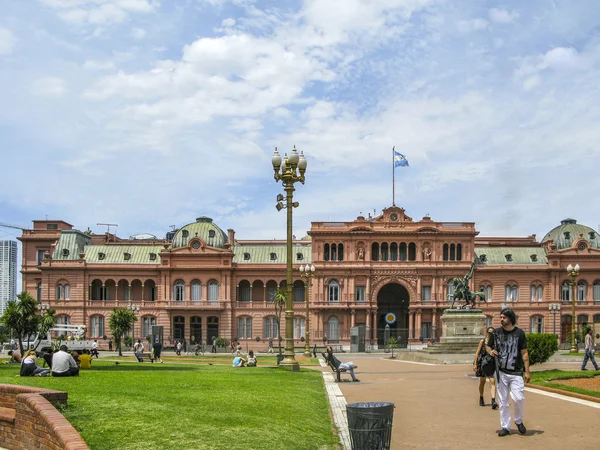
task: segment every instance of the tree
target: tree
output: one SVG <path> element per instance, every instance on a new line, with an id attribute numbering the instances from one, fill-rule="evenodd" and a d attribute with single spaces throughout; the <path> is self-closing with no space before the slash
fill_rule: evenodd
<path id="1" fill-rule="evenodd" d="M 283 309 L 286 305 L 288 292 L 287 291 L 287 287 L 283 286 L 278 288 L 274 296 L 274 305 L 276 313 L 276 319 L 278 328 L 277 333 L 278 333 L 278 337 L 279 355 L 283 354 L 282 353 L 281 340 L 282 342 L 281 333 L 281 316 Z"/>
<path id="2" fill-rule="evenodd" d="M 115 308 L 109 319 L 109 329 L 111 330 L 119 356 L 123 356 L 121 346 L 124 336 L 132 329 L 133 323 L 138 320 L 133 311 L 126 309 L 121 309 Z"/>
<path id="3" fill-rule="evenodd" d="M 39 318 L 38 330 L 39 336 L 46 336 L 50 329 L 56 325 L 56 318 L 54 309 L 50 308 L 41 316 Z M 38 341 L 34 350 L 37 350 L 37 347 L 41 344 L 41 339 Z"/>
<path id="4" fill-rule="evenodd" d="M 41 333 L 40 325 L 42 325 L 45 334 L 55 323 L 54 313 L 56 312 L 52 309 L 47 310 L 44 315 L 38 315 L 38 302 L 28 292 L 23 292 L 17 296 L 17 301 L 8 303 L 6 309 L 0 318 L 0 322 L 16 336 L 19 343 L 21 354 L 24 354 L 24 349 L 23 342 L 24 338 L 37 333 Z"/>
<path id="5" fill-rule="evenodd" d="M 394 359 L 394 349 L 398 348 L 399 346 L 399 342 L 397 338 L 392 336 L 393 337 L 390 337 L 386 345 L 387 349 L 391 349 L 391 358 Z"/>

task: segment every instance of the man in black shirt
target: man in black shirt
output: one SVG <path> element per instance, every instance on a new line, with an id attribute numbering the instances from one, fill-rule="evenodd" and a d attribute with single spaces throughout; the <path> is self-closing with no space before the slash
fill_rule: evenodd
<path id="1" fill-rule="evenodd" d="M 497 395 L 500 412 L 501 430 L 497 433 L 501 437 L 510 434 L 510 426 L 511 416 L 508 396 L 509 392 L 514 404 L 514 419 L 520 434 L 526 434 L 526 429 L 523 423 L 524 413 L 524 387 L 523 372 L 525 372 L 525 382 L 530 382 L 530 375 L 529 360 L 525 333 L 519 328 L 515 326 L 516 320 L 515 312 L 508 308 L 504 308 L 500 314 L 501 328 L 495 329 L 487 347 L 487 351 L 491 356 L 496 357 L 497 377 Z"/>

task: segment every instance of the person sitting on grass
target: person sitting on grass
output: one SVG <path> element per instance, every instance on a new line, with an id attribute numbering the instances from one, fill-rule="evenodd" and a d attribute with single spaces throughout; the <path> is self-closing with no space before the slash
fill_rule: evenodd
<path id="1" fill-rule="evenodd" d="M 35 350 L 28 350 L 25 354 L 25 356 L 22 361 L 21 366 L 20 372 L 20 376 L 24 377 L 27 376 L 48 376 L 50 372 L 49 369 L 40 368 L 37 364 L 37 356 Z"/>
<path id="2" fill-rule="evenodd" d="M 11 356 L 10 360 L 6 361 L 5 364 L 20 364 L 22 361 L 21 355 L 19 351 L 17 350 L 11 350 L 8 352 L 8 356 Z"/>
<path id="3" fill-rule="evenodd" d="M 72 356 L 68 352 L 68 347 L 64 344 L 60 346 L 60 350 L 53 355 L 52 364 L 52 377 L 58 377 L 79 376 L 79 368 L 76 363 Z"/>
<path id="4" fill-rule="evenodd" d="M 256 367 L 257 365 L 257 360 L 253 350 L 250 350 L 248 354 L 247 366 L 250 367 Z"/>
<path id="5" fill-rule="evenodd" d="M 91 369 L 92 357 L 91 353 L 86 349 L 85 348 L 80 356 L 79 354 L 79 366 L 81 370 Z"/>
<path id="6" fill-rule="evenodd" d="M 332 347 L 328 345 L 327 350 L 327 354 L 323 353 L 322 354 L 328 363 L 329 363 L 337 370 L 343 369 L 349 372 L 354 382 L 359 382 L 360 380 L 356 378 L 354 373 L 354 369 L 358 368 L 358 366 L 352 362 L 342 363 L 338 358 L 334 356 Z"/>
<path id="7" fill-rule="evenodd" d="M 246 360 L 240 356 L 236 356 L 233 360 L 232 365 L 234 367 L 245 367 L 247 362 L 247 360 Z"/>

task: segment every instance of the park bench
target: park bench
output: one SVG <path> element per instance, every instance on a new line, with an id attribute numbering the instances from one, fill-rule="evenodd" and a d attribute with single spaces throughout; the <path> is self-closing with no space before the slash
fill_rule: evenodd
<path id="1" fill-rule="evenodd" d="M 341 375 L 342 373 L 346 373 L 348 371 L 344 368 L 336 367 L 335 366 L 329 359 L 325 353 L 321 353 L 328 366 L 336 376 L 335 381 L 338 382 L 342 382 Z"/>
<path id="2" fill-rule="evenodd" d="M 151 352 L 144 352 L 140 355 L 142 355 L 142 361 L 141 361 L 142 363 L 144 359 L 147 358 L 153 363 L 154 362 L 154 358 Z M 135 357 L 135 354 L 134 355 Z"/>

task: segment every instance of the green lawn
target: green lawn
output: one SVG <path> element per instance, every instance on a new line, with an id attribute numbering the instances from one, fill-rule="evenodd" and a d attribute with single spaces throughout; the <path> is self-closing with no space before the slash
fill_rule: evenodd
<path id="1" fill-rule="evenodd" d="M 65 391 L 69 392 L 69 404 L 61 411 L 80 433 L 91 449 L 287 449 L 338 449 L 339 441 L 331 421 L 321 373 L 307 368 L 293 374 L 275 367 L 234 368 L 229 365 L 188 364 L 184 363 L 146 364 L 94 360 L 92 371 L 82 371 L 79 377 L 68 378 L 34 377 L 23 378 L 16 376 L 20 368 L 16 365 L 0 365 L 0 383 L 21 384 Z"/>
<path id="2" fill-rule="evenodd" d="M 588 371 L 573 371 L 551 370 L 544 371 L 531 371 L 531 384 L 549 387 L 556 389 L 578 393 L 600 398 L 600 392 L 558 384 L 560 380 L 579 378 L 594 378 L 592 377 L 600 376 L 598 372 L 592 370 Z"/>

